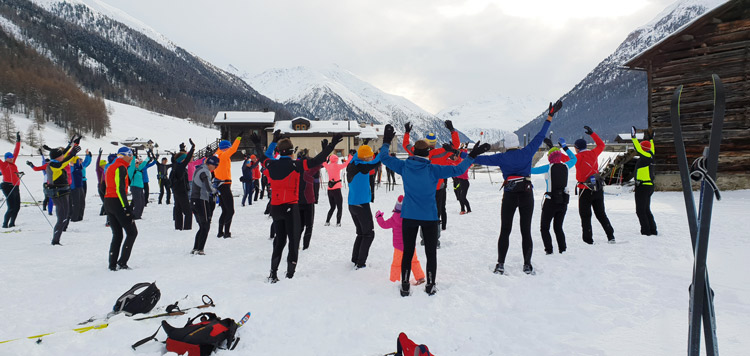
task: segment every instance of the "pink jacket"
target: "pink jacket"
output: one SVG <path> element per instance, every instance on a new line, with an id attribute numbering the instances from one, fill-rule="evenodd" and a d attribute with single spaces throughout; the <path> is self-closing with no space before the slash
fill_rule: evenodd
<path id="1" fill-rule="evenodd" d="M 187 167 L 188 177 L 189 181 L 191 181 L 197 166 L 201 164 L 202 164 L 205 159 L 206 158 L 201 158 L 188 163 Z"/>
<path id="2" fill-rule="evenodd" d="M 384 220 L 382 216 L 377 216 L 376 219 L 380 227 L 384 229 L 393 229 L 393 247 L 402 252 L 404 248 L 402 236 L 402 219 L 400 213 L 394 212 L 392 216 L 388 220 Z"/>
<path id="3" fill-rule="evenodd" d="M 327 172 L 329 181 L 338 181 L 332 186 L 328 185 L 327 188 L 329 190 L 342 189 L 341 178 L 341 171 L 346 167 L 348 160 L 339 163 L 339 157 L 335 155 L 331 155 L 329 158 L 329 162 L 324 162 L 323 165 Z"/>

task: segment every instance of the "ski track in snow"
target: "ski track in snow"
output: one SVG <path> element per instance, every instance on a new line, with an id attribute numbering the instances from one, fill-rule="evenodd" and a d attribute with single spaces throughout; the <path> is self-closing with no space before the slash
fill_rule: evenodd
<path id="1" fill-rule="evenodd" d="M 0 297 L 0 314 L 5 316 L 6 326 L 0 330 L 0 341 L 70 328 L 93 315 L 106 315 L 118 297 L 135 283 L 155 280 L 162 293 L 159 307 L 188 296 L 179 306 L 201 305 L 200 296 L 208 293 L 217 305 L 205 311 L 238 320 L 249 310 L 253 315 L 238 333 L 242 340 L 235 351 L 220 351 L 218 355 L 376 355 L 394 351 L 396 337 L 401 330 L 439 355 L 672 355 L 685 353 L 688 325 L 688 289 L 692 273 L 692 254 L 682 192 L 656 192 L 651 205 L 661 234 L 657 237 L 640 237 L 633 195 L 626 187 L 620 195 L 606 195 L 607 210 L 620 244 L 608 245 L 600 225 L 594 220 L 594 246 L 582 243 L 576 196 L 572 195 L 565 224 L 568 252 L 545 256 L 538 228 L 544 184 L 541 176 L 534 176 L 536 198 L 532 228 L 536 277 L 522 274 L 521 238 L 516 219 L 506 263 L 507 276 L 493 275 L 499 229 L 500 184 L 490 184 L 486 168 L 478 169 L 468 195 L 474 212 L 460 217 L 455 195 L 448 193 L 448 230 L 443 233 L 438 258 L 438 293 L 430 298 L 423 291 L 424 286 L 413 286 L 410 298 L 399 297 L 398 284 L 388 280 L 393 249 L 391 231 L 377 227 L 366 269 L 354 271 L 350 259 L 355 229 L 345 205 L 341 228 L 322 226 L 329 205 L 324 191 L 318 204 L 311 248 L 300 253 L 296 276 L 273 285 L 267 283 L 272 244 L 268 237 L 270 219 L 262 214 L 267 200 L 242 208 L 236 195 L 232 239 L 216 239 L 216 227 L 220 209 L 215 210 L 205 256 L 190 256 L 197 224 L 192 231 L 174 231 L 171 219 L 172 205 L 156 205 L 156 180 L 151 181 L 151 201 L 138 225 L 139 234 L 129 264 L 133 270 L 113 272 L 106 270 L 111 233 L 98 213 L 101 203 L 90 186 L 84 221 L 71 223 L 61 240 L 63 247 L 50 246 L 51 229 L 35 205 L 23 204 L 17 222 L 20 232 L 0 234 L 0 248 L 4 253 L 0 263 L 4 287 Z M 724 192 L 722 201 L 715 203 L 708 263 L 715 300 L 719 349 L 728 356 L 745 353 L 750 322 L 750 277 L 746 274 L 750 243 L 743 229 L 750 191 Z M 150 343 L 133 352 L 129 345 L 155 331 L 162 319 L 139 321 L 120 315 L 110 319 L 110 327 L 78 334 L 69 330 L 45 337 L 40 344 L 26 339 L 0 345 L 0 355 L 162 355 L 165 349 L 161 343 Z M 377 189 L 373 211 L 382 210 L 388 218 L 402 186 L 388 193 L 384 185 Z M 41 199 L 42 175 L 22 166 L 24 181 L 37 199 Z M 172 325 L 181 326 L 198 311 L 183 316 L 166 318 Z M 31 202 L 28 192 L 21 186 L 22 202 Z M 418 245 L 419 260 L 425 267 L 424 250 Z M 233 176 L 239 176 L 239 162 L 233 163 Z M 493 182 L 500 182 L 500 173 L 493 171 Z M 235 183 L 233 190 L 238 196 L 242 188 Z M 95 175 L 90 166 L 89 177 L 93 182 Z M 286 270 L 283 260 L 278 274 Z"/>

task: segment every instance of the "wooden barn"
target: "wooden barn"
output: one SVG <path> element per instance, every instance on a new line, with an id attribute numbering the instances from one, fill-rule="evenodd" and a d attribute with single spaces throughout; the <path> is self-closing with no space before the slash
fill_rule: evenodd
<path id="1" fill-rule="evenodd" d="M 718 183 L 722 189 L 750 189 L 750 0 L 730 0 L 701 16 L 626 63 L 627 68 L 647 71 L 648 82 L 648 125 L 654 130 L 656 154 L 654 166 L 656 173 L 656 188 L 662 190 L 681 190 L 670 118 L 670 105 L 673 92 L 680 85 L 684 85 L 681 101 L 682 127 L 689 162 L 699 156 L 707 145 L 711 125 L 713 106 L 713 90 L 711 75 L 716 74 L 723 80 L 726 92 L 726 111 L 719 163 Z"/>

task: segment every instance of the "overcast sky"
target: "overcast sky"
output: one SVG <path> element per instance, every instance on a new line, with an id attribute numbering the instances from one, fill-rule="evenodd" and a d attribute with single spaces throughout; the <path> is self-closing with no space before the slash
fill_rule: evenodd
<path id="1" fill-rule="evenodd" d="M 318 68 L 335 63 L 389 93 L 404 96 L 431 112 L 489 95 L 498 94 L 514 97 L 531 96 L 551 101 L 565 94 L 602 60 L 612 53 L 632 30 L 650 21 L 674 0 L 376 0 L 313 0 L 303 1 L 281 0 L 103 0 L 151 26 L 180 46 L 224 69 L 230 64 L 253 75 L 272 68 L 303 66 Z"/>

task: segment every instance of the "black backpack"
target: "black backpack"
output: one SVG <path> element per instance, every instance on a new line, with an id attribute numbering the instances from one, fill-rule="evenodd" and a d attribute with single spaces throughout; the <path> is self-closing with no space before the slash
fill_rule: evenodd
<path id="1" fill-rule="evenodd" d="M 181 355 L 187 354 L 189 356 L 205 356 L 209 355 L 217 348 L 223 348 L 233 350 L 236 346 L 240 339 L 235 337 L 238 326 L 234 320 L 229 318 L 222 319 L 213 313 L 202 313 L 190 319 L 183 328 L 177 328 L 170 325 L 165 319 L 159 329 L 163 328 L 167 336 L 165 343 L 168 352 L 174 352 Z M 159 330 L 158 328 L 154 334 L 132 345 L 133 350 L 151 340 L 156 340 L 155 337 Z M 193 322 L 199 318 L 198 322 Z"/>
<path id="2" fill-rule="evenodd" d="M 158 302 L 161 295 L 160 291 L 155 283 L 139 283 L 135 285 L 121 296 L 117 300 L 113 308 L 113 313 L 124 312 L 130 315 L 142 313 L 147 313 L 153 309 Z"/>

